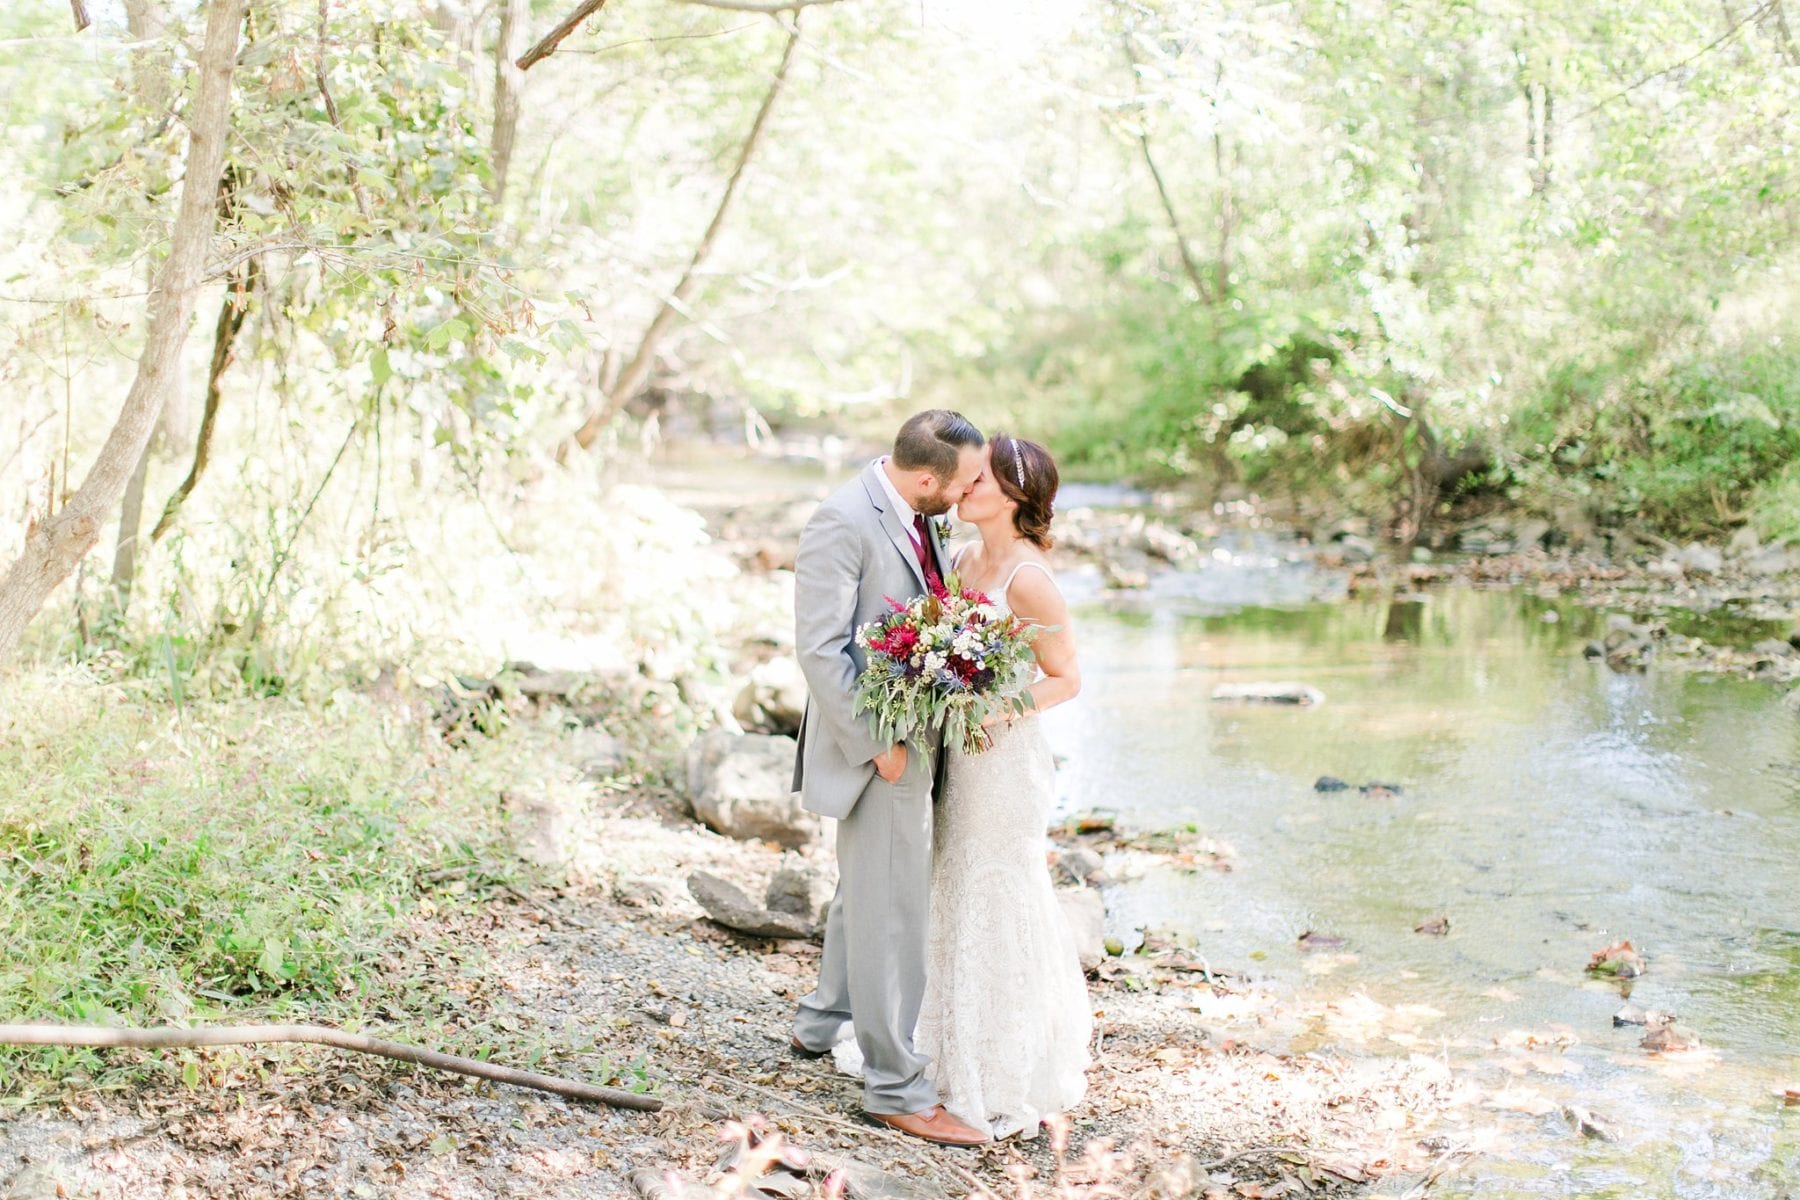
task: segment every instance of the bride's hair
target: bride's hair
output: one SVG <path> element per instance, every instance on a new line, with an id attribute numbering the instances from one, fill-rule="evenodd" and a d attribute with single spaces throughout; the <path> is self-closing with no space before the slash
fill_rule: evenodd
<path id="1" fill-rule="evenodd" d="M 992 474 L 1003 493 L 1017 503 L 1013 524 L 1019 533 L 1041 549 L 1048 550 L 1055 544 L 1050 532 L 1059 480 L 1054 459 L 1041 444 L 997 432 L 990 440 L 993 451 L 991 463 Z"/>

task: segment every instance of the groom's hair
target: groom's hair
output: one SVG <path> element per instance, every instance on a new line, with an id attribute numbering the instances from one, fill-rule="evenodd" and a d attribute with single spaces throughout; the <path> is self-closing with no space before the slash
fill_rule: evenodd
<path id="1" fill-rule="evenodd" d="M 983 436 L 976 426 L 960 413 L 943 409 L 929 409 L 917 413 L 904 423 L 896 436 L 891 457 L 894 463 L 903 470 L 929 470 L 943 483 L 955 477 L 962 447 L 980 448 L 984 443 Z"/>

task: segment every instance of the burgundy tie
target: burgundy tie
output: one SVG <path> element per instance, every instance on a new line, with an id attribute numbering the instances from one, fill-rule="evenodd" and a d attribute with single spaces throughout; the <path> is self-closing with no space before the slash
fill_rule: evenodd
<path id="1" fill-rule="evenodd" d="M 915 513 L 913 525 L 917 535 L 913 540 L 916 553 L 929 590 L 936 591 L 942 588 L 942 580 L 931 552 L 925 516 L 921 513 Z"/>

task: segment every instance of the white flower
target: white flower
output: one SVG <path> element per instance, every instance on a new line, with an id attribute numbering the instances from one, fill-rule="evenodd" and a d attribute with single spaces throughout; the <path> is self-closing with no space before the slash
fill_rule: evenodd
<path id="1" fill-rule="evenodd" d="M 934 651 L 925 656 L 924 665 L 926 670 L 934 672 L 943 668 L 947 661 L 947 657 L 942 652 Z"/>

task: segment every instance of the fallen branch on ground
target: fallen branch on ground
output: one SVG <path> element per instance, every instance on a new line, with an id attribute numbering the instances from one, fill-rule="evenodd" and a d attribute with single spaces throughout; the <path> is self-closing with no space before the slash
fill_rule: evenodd
<path id="1" fill-rule="evenodd" d="M 363 1036 L 321 1026 L 299 1025 L 256 1025 L 187 1029 L 166 1027 L 149 1029 L 32 1024 L 0 1026 L 0 1044 L 159 1049 L 283 1043 L 313 1044 L 388 1058 L 393 1060 L 561 1095 L 575 1099 L 643 1112 L 658 1112 L 665 1106 L 662 1100 L 636 1093 L 597 1086 Z"/>

